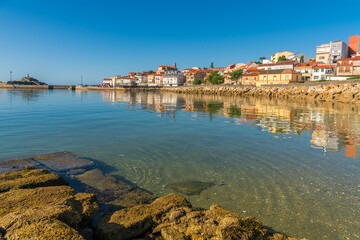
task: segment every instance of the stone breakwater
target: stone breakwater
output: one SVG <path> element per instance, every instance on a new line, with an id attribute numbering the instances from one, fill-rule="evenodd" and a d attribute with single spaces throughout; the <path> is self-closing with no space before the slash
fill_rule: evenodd
<path id="1" fill-rule="evenodd" d="M 360 103 L 360 83 L 349 83 L 323 84 L 319 83 L 318 85 L 291 85 L 277 86 L 255 87 L 233 86 L 222 85 L 220 86 L 211 85 L 191 86 L 171 87 L 161 88 L 157 89 L 161 92 L 169 92 L 191 94 L 208 94 L 223 95 L 227 94 L 243 96 L 268 97 L 282 99 L 300 99 L 307 100 L 330 101 L 334 101 L 346 103 Z M 133 89 L 136 90 L 140 90 L 151 91 L 152 89 Z"/>
<path id="2" fill-rule="evenodd" d="M 171 194 L 158 198 L 153 195 L 130 184 L 117 179 L 93 167 L 97 165 L 92 161 L 81 158 L 70 153 L 60 152 L 31 158 L 0 162 L 0 213 L 0 239 L 55 239 L 94 240 L 98 239 L 109 240 L 145 239 L 150 240 L 164 240 L 213 239 L 220 240 L 224 239 L 263 240 L 298 240 L 283 235 L 271 232 L 263 226 L 260 221 L 252 217 L 242 217 L 213 204 L 208 210 L 193 208 L 186 199 L 176 194 Z M 71 179 L 80 184 L 86 185 L 83 192 L 76 193 L 75 186 Z M 116 210 L 104 209 L 106 205 L 115 206 Z M 42 167 L 47 169 L 39 169 L 35 167 Z"/>

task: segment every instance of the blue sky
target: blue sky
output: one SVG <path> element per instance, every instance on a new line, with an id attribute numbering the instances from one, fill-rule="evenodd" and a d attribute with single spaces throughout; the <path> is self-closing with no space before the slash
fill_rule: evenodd
<path id="1" fill-rule="evenodd" d="M 331 41 L 342 40 L 348 41 L 348 37 L 360 33 L 360 18 L 356 12 L 360 7 L 360 0 L 328 1 L 232 1 L 228 0 L 218 1 L 160 1 L 58 0 L 0 0 L 0 81 L 9 81 L 9 70 L 13 71 L 13 79 L 19 79 L 27 73 L 50 84 L 78 84 L 82 75 L 85 83 L 91 84 L 100 83 L 104 77 L 108 77 L 118 74 L 124 75 L 128 72 L 154 69 L 159 65 L 169 65 L 176 61 L 180 69 L 194 66 L 208 67 L 212 61 L 218 67 L 233 63 L 254 61 L 263 56 L 268 58 L 274 52 L 286 50 L 296 52 L 300 51 L 314 57 L 317 45 Z"/>

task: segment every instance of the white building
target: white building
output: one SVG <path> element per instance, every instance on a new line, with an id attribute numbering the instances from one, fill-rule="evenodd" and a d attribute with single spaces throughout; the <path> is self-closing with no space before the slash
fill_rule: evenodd
<path id="1" fill-rule="evenodd" d="M 177 70 L 173 69 L 169 69 L 164 72 L 163 79 L 163 85 L 166 86 L 179 86 L 183 85 L 183 73 Z"/>
<path id="2" fill-rule="evenodd" d="M 298 65 L 298 61 L 294 60 L 287 60 L 285 61 L 281 61 L 277 63 L 263 64 L 259 65 L 258 68 L 259 69 L 268 70 L 272 70 L 289 69 L 294 69 L 294 67 L 297 63 Z"/>
<path id="3" fill-rule="evenodd" d="M 312 79 L 313 81 L 324 80 L 330 80 L 332 79 L 328 76 L 335 76 L 336 71 L 335 70 L 336 64 L 317 64 L 317 65 L 313 67 L 312 75 Z"/>

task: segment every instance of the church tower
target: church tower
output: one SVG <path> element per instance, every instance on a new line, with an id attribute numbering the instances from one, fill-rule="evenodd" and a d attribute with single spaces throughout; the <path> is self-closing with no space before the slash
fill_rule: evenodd
<path id="1" fill-rule="evenodd" d="M 174 66 L 176 69 L 176 62 L 174 62 Z"/>

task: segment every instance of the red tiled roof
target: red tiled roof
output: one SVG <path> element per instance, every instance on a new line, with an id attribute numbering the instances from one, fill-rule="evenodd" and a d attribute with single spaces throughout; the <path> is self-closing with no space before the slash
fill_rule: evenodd
<path id="1" fill-rule="evenodd" d="M 173 66 L 169 66 L 168 66 L 163 65 L 158 67 L 162 67 L 171 68 L 177 69 L 178 68 Z"/>
<path id="2" fill-rule="evenodd" d="M 113 79 L 111 78 L 104 78 L 103 82 L 104 81 L 108 81 Z"/>
<path id="3" fill-rule="evenodd" d="M 342 58 L 338 59 L 338 61 L 347 60 L 360 60 L 360 56 L 356 56 L 353 58 Z"/>
<path id="4" fill-rule="evenodd" d="M 330 66 L 330 64 L 317 64 L 319 65 L 312 67 L 315 68 L 329 68 Z M 335 64 L 331 64 L 331 67 L 335 67 L 337 65 Z"/>
<path id="5" fill-rule="evenodd" d="M 311 67 L 315 65 L 321 63 L 319 62 L 303 62 L 305 63 L 300 63 L 294 66 L 297 67 Z"/>

